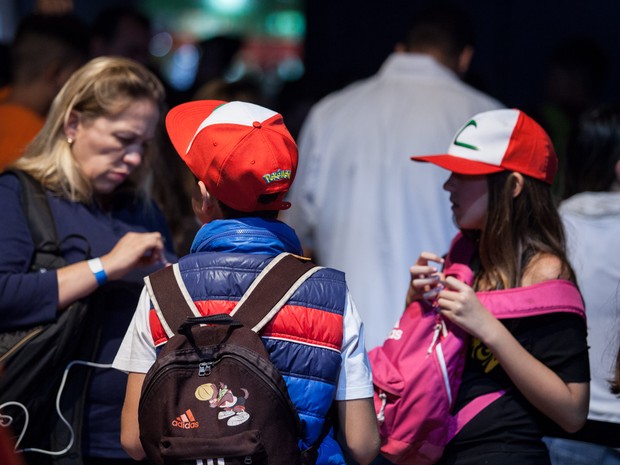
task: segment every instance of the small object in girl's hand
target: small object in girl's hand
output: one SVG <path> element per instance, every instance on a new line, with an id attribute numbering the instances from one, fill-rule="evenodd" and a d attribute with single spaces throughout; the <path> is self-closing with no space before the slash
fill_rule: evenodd
<path id="1" fill-rule="evenodd" d="M 430 301 L 436 298 L 439 293 L 445 288 L 444 284 L 440 282 L 437 286 L 423 294 L 423 298 L 426 300 Z"/>

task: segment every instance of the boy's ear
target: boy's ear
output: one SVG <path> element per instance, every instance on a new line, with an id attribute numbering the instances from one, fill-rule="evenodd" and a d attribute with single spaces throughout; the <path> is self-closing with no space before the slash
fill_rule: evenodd
<path id="1" fill-rule="evenodd" d="M 221 219 L 221 211 L 217 200 L 208 190 L 206 186 L 202 181 L 198 181 L 194 189 L 192 197 L 192 207 L 196 216 L 197 216 L 203 225 L 215 219 Z"/>
<path id="2" fill-rule="evenodd" d="M 209 191 L 207 190 L 206 186 L 202 181 L 198 181 L 197 185 L 200 193 L 200 195 L 202 202 L 202 209 L 205 210 L 209 208 L 213 202 L 213 198 Z"/>

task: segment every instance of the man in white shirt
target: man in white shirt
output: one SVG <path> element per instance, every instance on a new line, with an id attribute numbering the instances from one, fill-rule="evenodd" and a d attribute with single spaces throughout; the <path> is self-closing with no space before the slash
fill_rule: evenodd
<path id="1" fill-rule="evenodd" d="M 462 82 L 460 78 L 468 68 L 473 54 L 471 24 L 464 12 L 443 6 L 439 9 L 431 7 L 417 15 L 405 39 L 387 59 L 377 74 L 326 97 L 312 108 L 300 134 L 300 167 L 290 196 L 293 206 L 283 217 L 297 232 L 305 248 L 320 264 L 344 270 L 366 329 L 366 342 L 368 350 L 381 344 L 404 310 L 404 298 L 409 282 L 409 268 L 423 250 L 447 250 L 456 229 L 451 219 L 448 195 L 441 187 L 447 173 L 429 164 L 410 164 L 411 155 L 445 151 L 462 122 L 476 113 L 502 107 L 499 102 Z"/>

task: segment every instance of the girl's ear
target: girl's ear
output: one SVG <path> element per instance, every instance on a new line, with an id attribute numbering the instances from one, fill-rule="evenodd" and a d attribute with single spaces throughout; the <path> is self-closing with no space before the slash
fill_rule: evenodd
<path id="1" fill-rule="evenodd" d="M 511 175 L 512 189 L 512 197 L 515 198 L 519 196 L 522 191 L 524 183 L 524 179 L 522 174 L 517 172 L 513 172 Z"/>

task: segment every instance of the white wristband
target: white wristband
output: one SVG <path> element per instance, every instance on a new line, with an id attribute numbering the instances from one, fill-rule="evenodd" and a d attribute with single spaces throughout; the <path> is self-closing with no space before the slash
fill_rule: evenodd
<path id="1" fill-rule="evenodd" d="M 104 285 L 107 280 L 107 276 L 104 269 L 100 258 L 94 258 L 87 261 L 88 266 L 93 273 L 96 279 L 99 286 Z"/>

